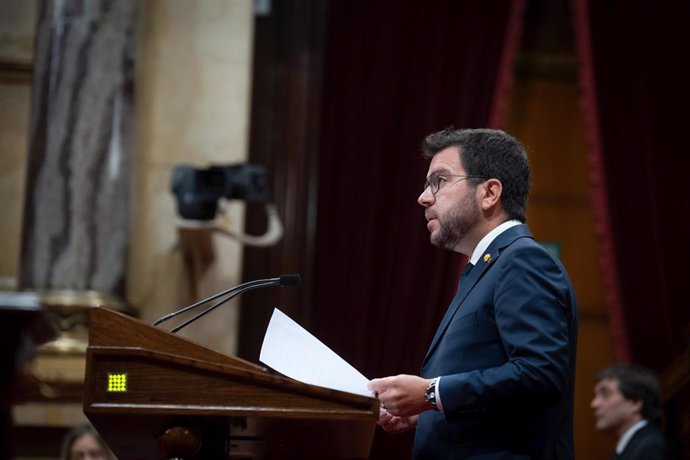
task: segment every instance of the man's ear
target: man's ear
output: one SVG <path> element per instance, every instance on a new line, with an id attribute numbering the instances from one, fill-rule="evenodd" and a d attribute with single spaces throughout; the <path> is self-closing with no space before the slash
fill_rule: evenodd
<path id="1" fill-rule="evenodd" d="M 480 206 L 485 212 L 499 205 L 502 193 L 502 184 L 498 179 L 492 178 L 478 185 L 479 192 Z"/>
<path id="2" fill-rule="evenodd" d="M 642 413 L 644 405 L 644 404 L 643 400 L 633 400 L 631 401 L 634 411 L 637 413 L 642 417 Z"/>

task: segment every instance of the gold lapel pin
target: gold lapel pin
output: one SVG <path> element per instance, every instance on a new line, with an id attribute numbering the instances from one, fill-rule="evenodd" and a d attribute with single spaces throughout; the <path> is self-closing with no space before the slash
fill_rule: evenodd
<path id="1" fill-rule="evenodd" d="M 483 256 L 483 259 L 485 263 L 489 263 L 489 262 L 491 259 L 491 255 L 488 253 Z"/>

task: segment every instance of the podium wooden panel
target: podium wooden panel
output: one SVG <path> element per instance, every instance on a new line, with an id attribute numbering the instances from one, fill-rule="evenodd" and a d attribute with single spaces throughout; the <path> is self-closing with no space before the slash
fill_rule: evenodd
<path id="1" fill-rule="evenodd" d="M 196 459 L 368 459 L 380 405 L 376 399 L 309 385 L 276 375 L 257 365 L 207 349 L 193 342 L 145 324 L 129 316 L 103 308 L 92 308 L 84 396 L 84 412 L 120 460 L 166 459 L 158 444 L 185 451 L 200 438 L 202 443 Z M 177 453 L 180 458 L 195 458 Z"/>

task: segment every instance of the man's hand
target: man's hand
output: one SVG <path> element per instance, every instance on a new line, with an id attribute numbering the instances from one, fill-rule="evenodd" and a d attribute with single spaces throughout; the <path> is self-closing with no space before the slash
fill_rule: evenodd
<path id="1" fill-rule="evenodd" d="M 407 417 L 416 415 L 430 408 L 425 397 L 425 391 L 431 380 L 409 375 L 398 375 L 394 376 L 371 380 L 368 385 L 369 389 L 377 394 L 384 408 L 391 415 L 401 417 Z"/>
<path id="2" fill-rule="evenodd" d="M 413 429 L 416 425 L 418 417 L 417 415 L 409 417 L 402 417 L 394 416 L 387 412 L 382 411 L 378 423 L 384 430 L 390 433 L 401 433 Z"/>

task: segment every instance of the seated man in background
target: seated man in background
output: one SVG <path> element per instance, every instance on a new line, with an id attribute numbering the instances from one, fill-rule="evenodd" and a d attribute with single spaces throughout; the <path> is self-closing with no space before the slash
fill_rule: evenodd
<path id="1" fill-rule="evenodd" d="M 614 459 L 637 460 L 664 460 L 670 458 L 664 437 L 658 426 L 661 418 L 660 391 L 660 383 L 655 373 L 646 367 L 635 365 L 614 365 L 602 369 L 597 375 L 594 391 L 595 395 L 591 403 L 596 420 L 596 428 L 601 431 L 613 435 L 617 440 Z"/>

